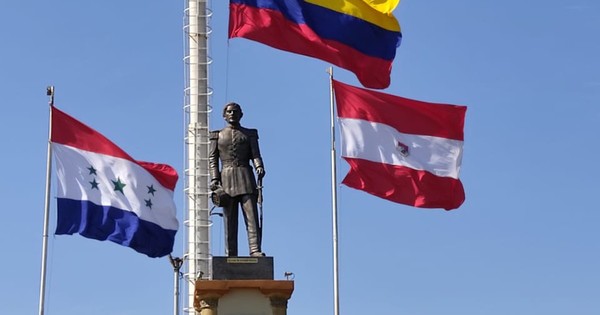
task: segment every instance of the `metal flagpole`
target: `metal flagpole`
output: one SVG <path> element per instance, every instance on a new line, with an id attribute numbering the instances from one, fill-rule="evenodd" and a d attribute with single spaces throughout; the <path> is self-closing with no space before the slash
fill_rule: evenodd
<path id="1" fill-rule="evenodd" d="M 335 136 L 335 124 L 334 101 L 333 78 L 333 70 L 330 66 L 327 71 L 330 76 L 330 112 L 331 134 L 331 178 L 332 200 L 332 220 L 333 242 L 333 265 L 334 287 L 334 315 L 339 315 L 339 294 L 338 253 L 338 235 L 337 212 L 337 184 L 336 161 Z"/>
<path id="2" fill-rule="evenodd" d="M 49 125 L 48 134 L 47 157 L 46 187 L 45 192 L 45 206 L 43 224 L 42 247 L 42 254 L 41 271 L 40 282 L 39 305 L 39 315 L 44 315 L 44 309 L 45 293 L 46 277 L 47 253 L 48 236 L 49 218 L 50 196 L 51 165 L 51 142 L 52 120 L 52 106 L 54 106 L 54 87 L 50 85 L 47 89 L 47 94 L 50 98 L 49 105 Z"/>
<path id="3" fill-rule="evenodd" d="M 169 259 L 174 271 L 174 311 L 173 309 L 174 315 L 179 315 L 179 311 L 180 307 L 179 308 L 180 283 L 179 278 L 180 270 L 183 264 L 183 259 L 177 257 L 173 257 L 169 253 Z"/>

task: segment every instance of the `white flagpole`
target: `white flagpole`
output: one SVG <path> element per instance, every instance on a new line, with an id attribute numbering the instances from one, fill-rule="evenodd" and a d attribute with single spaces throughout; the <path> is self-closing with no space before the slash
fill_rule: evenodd
<path id="1" fill-rule="evenodd" d="M 335 124 L 334 101 L 333 78 L 333 70 L 330 66 L 327 71 L 330 76 L 330 112 L 331 134 L 331 178 L 332 200 L 332 220 L 333 242 L 333 254 L 334 300 L 334 315 L 339 315 L 339 294 L 338 253 L 338 235 L 337 212 L 337 184 L 336 161 L 335 136 Z"/>
<path id="2" fill-rule="evenodd" d="M 169 259 L 174 271 L 174 305 L 173 314 L 175 315 L 179 315 L 179 299 L 180 291 L 179 276 L 180 270 L 183 264 L 183 259 L 177 257 L 173 257 L 170 253 L 169 255 Z"/>
<path id="3" fill-rule="evenodd" d="M 47 89 L 47 94 L 50 98 L 49 105 L 49 121 L 47 153 L 47 167 L 46 178 L 45 201 L 42 242 L 42 254 L 41 271 L 40 282 L 39 305 L 39 315 L 44 315 L 45 288 L 46 282 L 47 249 L 48 241 L 49 214 L 50 200 L 50 191 L 51 169 L 51 142 L 52 120 L 52 106 L 54 106 L 54 86 L 49 86 Z"/>

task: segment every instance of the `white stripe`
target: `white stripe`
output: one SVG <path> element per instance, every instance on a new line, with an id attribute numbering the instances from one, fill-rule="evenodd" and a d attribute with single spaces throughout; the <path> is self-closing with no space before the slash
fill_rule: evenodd
<path id="1" fill-rule="evenodd" d="M 152 175 L 139 165 L 128 160 L 78 149 L 53 142 L 52 147 L 54 153 L 58 180 L 57 197 L 78 200 L 88 200 L 99 205 L 110 206 L 135 213 L 140 219 L 155 223 L 166 229 L 177 230 L 178 228 L 172 191 L 163 187 Z M 127 185 L 123 188 L 124 193 L 114 190 L 113 180 L 118 178 Z M 95 167 L 97 175 L 91 174 L 87 168 L 91 166 Z M 144 199 L 150 199 L 152 203 L 152 208 L 147 208 Z M 98 184 L 98 189 L 91 189 L 91 183 L 94 179 Z M 148 188 L 151 184 L 155 190 L 154 195 L 148 193 Z"/>
<path id="2" fill-rule="evenodd" d="M 461 164 L 463 143 L 462 141 L 430 136 L 417 135 L 401 133 L 388 125 L 352 118 L 340 118 L 339 122 L 341 127 L 342 139 L 342 156 L 346 157 L 363 159 L 381 163 L 407 167 L 417 170 L 425 170 L 438 176 L 458 178 Z M 402 155 L 398 146 L 398 141 L 409 147 L 407 156 Z"/>

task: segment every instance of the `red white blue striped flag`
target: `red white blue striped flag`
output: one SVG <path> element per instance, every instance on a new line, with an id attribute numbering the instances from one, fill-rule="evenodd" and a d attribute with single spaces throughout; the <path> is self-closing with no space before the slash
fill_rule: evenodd
<path id="1" fill-rule="evenodd" d="M 162 257 L 172 252 L 176 233 L 178 229 L 173 193 L 178 177 L 177 172 L 169 165 L 137 161 L 101 134 L 52 106 L 52 126 L 51 139 L 58 184 L 57 193 L 57 221 L 56 234 L 72 234 L 77 233 L 84 237 L 103 241 L 108 240 L 133 249 L 150 257 Z"/>

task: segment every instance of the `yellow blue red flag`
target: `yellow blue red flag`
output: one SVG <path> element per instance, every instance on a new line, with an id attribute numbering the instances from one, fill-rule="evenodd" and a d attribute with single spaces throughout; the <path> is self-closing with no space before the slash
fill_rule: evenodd
<path id="1" fill-rule="evenodd" d="M 401 29 L 394 15 L 383 13 L 364 0 L 230 0 L 229 38 L 240 37 L 256 41 L 278 49 L 323 60 L 350 71 L 355 74 L 364 87 L 382 89 L 389 86 L 392 63 L 401 40 Z M 373 1 L 386 4 L 384 0 L 371 0 Z"/>

